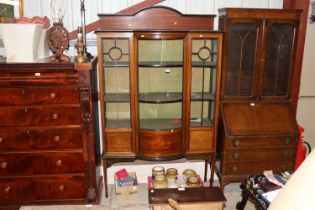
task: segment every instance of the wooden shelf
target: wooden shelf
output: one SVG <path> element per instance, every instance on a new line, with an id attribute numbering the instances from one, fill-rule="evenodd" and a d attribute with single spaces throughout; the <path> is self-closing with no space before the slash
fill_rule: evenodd
<path id="1" fill-rule="evenodd" d="M 130 119 L 106 119 L 106 128 L 131 128 L 131 124 Z"/>
<path id="2" fill-rule="evenodd" d="M 126 102 L 130 103 L 130 94 L 128 93 L 106 93 L 104 99 L 105 103 L 122 103 Z"/>
<path id="3" fill-rule="evenodd" d="M 129 67 L 129 61 L 127 62 L 103 62 L 103 68 L 106 67 Z"/>
<path id="4" fill-rule="evenodd" d="M 190 127 L 205 127 L 212 126 L 210 127 L 214 126 L 214 125 L 213 121 L 207 118 L 202 118 L 204 119 L 190 119 Z"/>
<path id="5" fill-rule="evenodd" d="M 139 96 L 139 102 L 146 103 L 166 103 L 181 102 L 182 100 L 182 92 L 152 92 L 150 93 L 140 93 Z"/>
<path id="6" fill-rule="evenodd" d="M 203 95 L 202 94 L 201 92 L 195 93 L 197 92 L 193 92 L 192 94 L 191 92 L 191 101 L 214 101 L 215 99 L 215 95 L 210 93 L 203 93 Z M 203 96 L 203 98 L 201 97 Z"/>
<path id="7" fill-rule="evenodd" d="M 140 119 L 140 129 L 158 130 L 168 130 L 180 128 L 182 127 L 182 123 L 180 119 Z"/>
<path id="8" fill-rule="evenodd" d="M 164 62 L 158 61 L 141 61 L 138 63 L 138 67 L 152 67 L 156 68 L 165 67 L 183 67 L 184 64 L 183 61 L 162 61 Z"/>

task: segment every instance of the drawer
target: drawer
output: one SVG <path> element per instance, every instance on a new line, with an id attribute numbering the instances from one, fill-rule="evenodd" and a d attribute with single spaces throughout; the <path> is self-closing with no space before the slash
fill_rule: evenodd
<path id="1" fill-rule="evenodd" d="M 29 154 L 4 154 L 0 155 L 0 176 L 7 176 L 26 175 L 31 175 L 32 173 L 31 161 L 30 156 Z"/>
<path id="2" fill-rule="evenodd" d="M 23 203 L 27 203 L 32 201 L 35 200 L 34 185 L 32 179 L 0 179 L 0 205 Z"/>
<path id="3" fill-rule="evenodd" d="M 67 71 L 63 70 L 59 71 L 46 71 L 40 69 L 38 70 L 34 70 L 30 69 L 29 71 L 18 71 L 4 72 L 0 72 L 0 85 L 63 85 L 74 84 L 74 85 L 78 83 L 78 73 L 75 71 L 70 69 Z"/>
<path id="4" fill-rule="evenodd" d="M 273 146 L 271 147 L 278 146 L 289 146 L 296 145 L 297 139 L 296 137 L 292 136 L 276 136 L 274 137 L 235 137 L 225 138 L 225 142 L 226 148 L 241 147 L 254 147 Z"/>
<path id="5" fill-rule="evenodd" d="M 189 151 L 194 152 L 194 151 L 199 152 L 214 152 L 215 148 L 214 147 L 213 134 L 213 130 L 211 127 L 210 129 L 200 130 L 194 130 L 190 129 L 189 134 Z"/>
<path id="6" fill-rule="evenodd" d="M 81 122 L 81 111 L 79 105 L 74 105 L 70 106 L 60 106 L 26 107 L 4 107 L 0 108 L 0 126 L 25 126 L 48 125 L 79 125 Z"/>
<path id="7" fill-rule="evenodd" d="M 132 151 L 131 140 L 131 132 L 106 132 L 105 135 L 106 148 L 106 152 L 130 152 Z"/>
<path id="8" fill-rule="evenodd" d="M 266 170 L 272 170 L 276 172 L 287 171 L 293 171 L 294 169 L 294 157 L 293 159 L 279 160 L 273 160 L 257 161 L 237 162 L 225 162 L 223 168 L 224 168 L 222 173 L 226 175 L 238 175 L 253 174 L 260 173 Z"/>
<path id="9" fill-rule="evenodd" d="M 80 173 L 84 172 L 85 168 L 83 153 L 60 152 L 48 152 L 46 153 L 36 153 L 32 154 L 32 161 L 33 173 L 36 174 L 48 174 L 69 173 Z"/>
<path id="10" fill-rule="evenodd" d="M 145 157 L 152 158 L 161 158 L 165 157 L 178 156 L 183 154 L 181 129 L 173 129 L 175 130 L 153 131 L 143 130 L 139 132 L 139 151 L 140 155 Z"/>
<path id="11" fill-rule="evenodd" d="M 30 150 L 53 149 L 75 149 L 82 148 L 82 137 L 80 125 L 75 127 L 67 128 L 62 127 L 54 128 L 29 128 L 31 129 L 23 128 L 16 128 L 0 129 L 0 151 L 17 151 Z"/>
<path id="12" fill-rule="evenodd" d="M 39 178 L 38 178 L 34 180 L 35 182 L 35 188 L 36 196 L 37 200 L 51 200 L 56 199 L 60 200 L 65 199 L 77 199 L 81 198 L 86 199 L 88 186 L 87 184 L 86 177 L 67 177 L 62 177 Z"/>
<path id="13" fill-rule="evenodd" d="M 295 157 L 296 152 L 296 148 L 271 148 L 265 149 L 267 148 L 260 149 L 255 148 L 251 149 L 239 149 L 227 150 L 226 155 L 227 156 L 225 156 L 227 160 L 236 160 L 234 161 L 243 160 L 263 160 L 272 159 L 270 160 L 277 159 L 282 159 L 287 158 L 291 159 Z"/>
<path id="14" fill-rule="evenodd" d="M 33 87 L 27 86 L 29 87 L 4 88 L 1 88 L 0 102 L 0 106 L 24 105 L 48 104 L 79 104 L 79 95 L 77 86 L 54 87 Z"/>

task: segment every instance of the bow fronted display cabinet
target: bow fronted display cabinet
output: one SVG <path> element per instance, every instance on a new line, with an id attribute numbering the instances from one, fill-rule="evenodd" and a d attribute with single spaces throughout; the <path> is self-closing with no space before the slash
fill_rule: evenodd
<path id="1" fill-rule="evenodd" d="M 202 159 L 214 169 L 218 120 L 218 103 L 220 83 L 222 44 L 223 37 L 222 33 L 212 31 L 214 15 L 183 15 L 177 11 L 164 7 L 151 7 L 130 15 L 99 15 L 101 27 L 97 32 L 98 38 L 99 72 L 101 110 L 103 137 L 103 159 L 106 194 L 108 194 L 107 183 L 107 168 L 116 162 L 139 159 L 154 160 L 171 160 L 185 157 L 190 159 Z M 211 184 L 214 170 L 211 171 Z"/>

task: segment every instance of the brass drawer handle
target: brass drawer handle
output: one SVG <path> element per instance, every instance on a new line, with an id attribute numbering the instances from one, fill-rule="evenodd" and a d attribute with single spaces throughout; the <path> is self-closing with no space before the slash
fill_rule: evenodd
<path id="1" fill-rule="evenodd" d="M 59 188 L 59 190 L 63 192 L 64 190 L 64 185 L 60 185 Z"/>
<path id="2" fill-rule="evenodd" d="M 1 165 L 2 170 L 3 169 L 7 168 L 8 164 L 6 161 L 2 161 L 4 162 L 1 162 L 0 167 Z"/>
<path id="3" fill-rule="evenodd" d="M 30 134 L 30 130 L 26 130 L 26 135 L 29 136 Z"/>
<path id="4" fill-rule="evenodd" d="M 58 143 L 60 140 L 60 136 L 56 135 L 55 137 L 54 135 L 54 142 Z"/>
<path id="5" fill-rule="evenodd" d="M 28 112 L 28 108 L 24 108 L 24 112 L 27 113 Z"/>
<path id="6" fill-rule="evenodd" d="M 238 168 L 237 166 L 233 166 L 232 169 L 234 173 L 237 172 Z"/>
<path id="7" fill-rule="evenodd" d="M 5 194 L 6 193 L 9 193 L 11 189 L 11 187 L 10 186 L 6 186 L 4 189 Z"/>
<path id="8" fill-rule="evenodd" d="M 240 155 L 239 153 L 234 153 L 233 155 L 234 159 L 239 159 Z"/>
<path id="9" fill-rule="evenodd" d="M 57 118 L 58 120 L 58 113 L 55 113 L 52 115 L 52 119 L 56 120 Z"/>
<path id="10" fill-rule="evenodd" d="M 237 139 L 234 143 L 234 144 L 236 147 L 240 146 L 240 141 L 238 140 Z"/>
<path id="11" fill-rule="evenodd" d="M 285 144 L 288 145 L 290 144 L 290 138 L 286 138 L 285 140 Z"/>
<path id="12" fill-rule="evenodd" d="M 61 166 L 62 164 L 62 160 L 60 159 L 56 161 L 56 166 Z"/>
<path id="13" fill-rule="evenodd" d="M 53 92 L 49 94 L 50 99 L 54 99 L 56 96 L 56 94 L 57 93 Z"/>
<path id="14" fill-rule="evenodd" d="M 4 138 L 2 137 L 0 137 L 0 144 L 4 142 Z"/>

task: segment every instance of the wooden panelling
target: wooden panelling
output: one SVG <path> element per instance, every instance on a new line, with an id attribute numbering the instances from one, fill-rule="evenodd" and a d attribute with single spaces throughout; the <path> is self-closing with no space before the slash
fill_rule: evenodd
<path id="1" fill-rule="evenodd" d="M 139 135 L 139 155 L 144 156 L 142 157 L 153 158 L 163 157 L 176 156 L 183 155 L 182 142 L 182 133 L 181 135 L 182 130 L 180 129 L 175 129 L 171 132 L 167 131 L 158 131 L 140 130 Z"/>
<path id="2" fill-rule="evenodd" d="M 198 152 L 211 152 L 215 151 L 214 144 L 213 129 L 209 128 L 211 129 L 198 130 L 190 129 L 189 134 L 189 152 L 197 151 Z"/>

